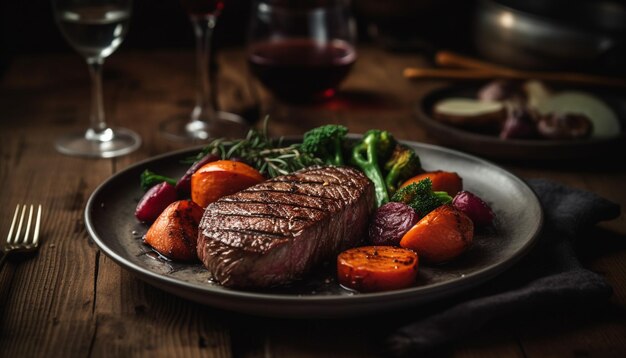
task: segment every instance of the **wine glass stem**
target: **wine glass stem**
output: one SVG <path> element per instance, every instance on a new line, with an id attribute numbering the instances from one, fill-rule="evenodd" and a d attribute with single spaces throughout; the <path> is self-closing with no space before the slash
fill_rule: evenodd
<path id="1" fill-rule="evenodd" d="M 196 96 L 196 104 L 192 112 L 191 121 L 199 121 L 208 122 L 215 117 L 216 111 L 213 102 L 211 87 L 210 69 L 211 41 L 213 32 L 216 22 L 216 15 L 209 15 L 207 16 L 191 16 L 191 21 L 193 25 L 196 39 L 196 59 L 197 73 Z"/>
<path id="2" fill-rule="evenodd" d="M 110 140 L 111 132 L 106 123 L 103 103 L 102 84 L 102 67 L 105 59 L 98 57 L 93 58 L 87 58 L 87 63 L 91 79 L 92 90 L 92 94 L 90 120 L 90 127 L 86 133 L 86 138 L 92 140 L 105 141 Z"/>

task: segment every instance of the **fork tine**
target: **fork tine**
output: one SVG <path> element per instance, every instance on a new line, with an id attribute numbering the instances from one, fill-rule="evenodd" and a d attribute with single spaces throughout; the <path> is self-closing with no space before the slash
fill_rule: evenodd
<path id="1" fill-rule="evenodd" d="M 23 238 L 23 242 L 24 244 L 28 244 L 29 239 L 29 235 L 32 221 L 33 213 L 34 206 L 31 204 L 28 216 L 27 223 L 25 228 L 25 232 Z M 23 209 L 26 210 L 26 207 Z"/>
<path id="2" fill-rule="evenodd" d="M 17 230 L 14 237 L 13 238 L 13 243 L 16 244 L 18 243 L 19 237 L 22 230 L 22 228 L 24 220 L 24 216 L 26 212 L 26 206 L 25 203 L 22 207 L 22 211 L 21 212 Z"/>
<path id="3" fill-rule="evenodd" d="M 33 235 L 33 245 L 37 245 L 39 240 L 39 234 L 42 211 L 42 207 L 41 204 L 39 204 L 35 223 L 35 227 Z"/>
<path id="4" fill-rule="evenodd" d="M 21 212 L 20 210 L 19 220 L 16 232 L 15 233 L 11 239 L 8 239 L 8 242 L 14 244 L 18 243 L 19 236 L 22 231 L 23 224 L 24 220 L 24 216 L 26 211 L 26 205 L 22 205 Z"/>
<path id="5" fill-rule="evenodd" d="M 15 227 L 15 225 L 19 212 L 20 205 L 18 204 L 15 211 L 10 229 L 6 240 L 8 244 L 11 244 L 13 231 Z"/>

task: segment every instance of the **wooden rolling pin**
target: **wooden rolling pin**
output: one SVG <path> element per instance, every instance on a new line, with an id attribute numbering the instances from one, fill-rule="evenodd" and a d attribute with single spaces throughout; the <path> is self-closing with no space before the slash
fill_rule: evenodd
<path id="1" fill-rule="evenodd" d="M 626 87 L 626 79 L 614 78 L 576 73 L 562 72 L 524 71 L 505 67 L 448 52 L 439 52 L 435 58 L 436 63 L 441 66 L 454 67 L 463 67 L 461 68 L 406 68 L 404 71 L 404 77 L 411 79 L 423 79 L 427 78 L 434 79 L 479 80 L 485 80 L 497 78 L 506 79 L 516 79 L 520 80 L 533 79 L 547 81 L 557 83 L 569 83 L 600 86 L 611 86 Z"/>

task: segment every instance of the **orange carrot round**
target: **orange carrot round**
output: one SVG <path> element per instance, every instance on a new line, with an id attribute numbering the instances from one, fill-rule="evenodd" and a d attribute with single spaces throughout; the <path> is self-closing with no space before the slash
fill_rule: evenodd
<path id="1" fill-rule="evenodd" d="M 346 287 L 362 292 L 372 292 L 399 289 L 409 287 L 414 284 L 418 267 L 418 257 L 413 251 L 393 246 L 367 246 L 349 249 L 341 253 L 337 259 L 338 282 Z"/>
<path id="2" fill-rule="evenodd" d="M 185 261 L 197 260 L 197 251 L 196 251 L 198 232 L 198 226 L 203 214 L 203 209 L 190 200 L 179 200 L 169 205 L 158 217 L 150 227 L 144 238 L 144 242 L 151 246 L 159 253 L 171 259 Z"/>
<path id="3" fill-rule="evenodd" d="M 247 188 L 260 182 L 265 179 L 256 169 L 244 163 L 235 161 L 225 160 L 220 160 L 205 164 L 192 175 L 191 182 L 191 196 L 192 200 L 203 208 L 223 196 L 230 195 Z"/>
<path id="4" fill-rule="evenodd" d="M 401 187 L 407 186 L 412 183 L 416 183 L 426 178 L 430 178 L 432 185 L 432 191 L 444 191 L 453 197 L 463 188 L 462 178 L 455 172 L 437 171 L 433 171 L 431 172 L 421 173 L 409 179 L 402 184 Z"/>
<path id="5" fill-rule="evenodd" d="M 457 257 L 469 247 L 473 239 L 474 228 L 473 223 L 469 217 L 457 209 L 450 205 L 443 205 L 428 214 L 414 225 L 400 240 L 400 246 L 406 248 L 413 250 L 423 259 L 428 262 L 435 263 L 441 263 L 449 261 Z"/>

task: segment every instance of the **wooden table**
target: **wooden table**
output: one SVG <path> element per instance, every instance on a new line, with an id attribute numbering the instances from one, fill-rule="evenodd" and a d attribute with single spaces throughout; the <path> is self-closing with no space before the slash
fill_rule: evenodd
<path id="1" fill-rule="evenodd" d="M 232 356 L 245 357 L 344 356 L 364 357 L 382 355 L 378 325 L 368 318 L 326 321 L 270 319 L 229 313 L 182 299 L 143 283 L 102 254 L 87 235 L 82 214 L 89 195 L 107 177 L 140 160 L 185 146 L 163 139 L 157 131 L 158 122 L 172 115 L 190 110 L 193 96 L 193 53 L 168 51 L 137 52 L 122 50 L 112 56 L 105 66 L 105 104 L 111 124 L 129 127 L 142 135 L 143 145 L 138 151 L 120 158 L 94 160 L 61 155 L 53 149 L 54 137 L 87 125 L 89 83 L 87 69 L 77 54 L 17 56 L 0 83 L 0 233 L 7 233 L 16 203 L 42 203 L 44 211 L 41 248 L 36 258 L 8 261 L 0 272 L 0 355 L 8 357 L 44 356 L 49 357 L 88 356 Z M 260 104 L 262 112 L 272 111 L 272 135 L 300 134 L 312 127 L 329 122 L 345 124 L 355 133 L 374 128 L 388 129 L 400 139 L 433 142 L 412 118 L 413 105 L 428 91 L 446 83 L 440 82 L 412 83 L 402 78 L 402 68 L 426 64 L 425 59 L 415 54 L 390 54 L 379 49 L 362 47 L 359 60 L 336 101 L 320 106 L 297 106 L 273 105 L 264 91 L 251 91 L 241 50 L 234 49 L 220 53 L 219 102 L 223 109 L 241 112 Z M 512 325 L 495 322 L 445 351 L 452 356 L 626 356 L 626 215 L 601 225 L 591 233 L 594 243 L 582 254 L 586 266 L 605 275 L 615 290 L 607 306 L 580 312 L 565 312 L 528 318 Z M 562 168 L 500 163 L 523 178 L 548 178 L 597 193 L 626 207 L 626 171 L 623 165 L 592 170 L 584 164 Z"/>

